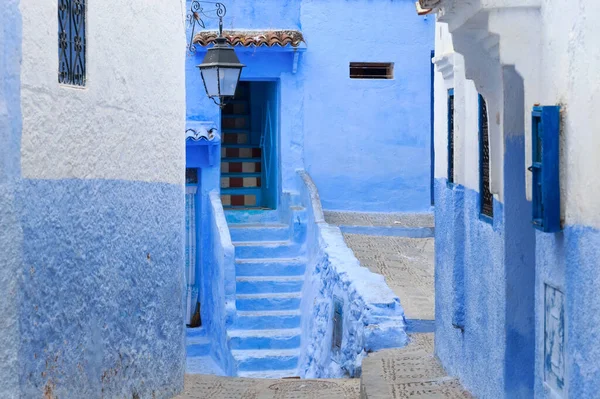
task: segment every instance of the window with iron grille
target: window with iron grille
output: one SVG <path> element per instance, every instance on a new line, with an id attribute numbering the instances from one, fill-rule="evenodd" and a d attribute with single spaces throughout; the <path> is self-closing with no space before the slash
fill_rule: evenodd
<path id="1" fill-rule="evenodd" d="M 85 0 L 59 0 L 58 7 L 58 46 L 59 64 L 58 79 L 59 83 L 77 86 L 85 86 L 86 80 L 86 31 L 85 27 L 86 13 L 86 9 Z"/>
<path id="2" fill-rule="evenodd" d="M 488 122 L 487 105 L 485 99 L 479 94 L 479 144 L 480 160 L 479 164 L 480 186 L 480 192 L 481 214 L 489 217 L 493 217 L 493 195 L 490 188 L 490 158 L 489 135 Z"/>
<path id="3" fill-rule="evenodd" d="M 448 92 L 448 116 L 447 114 L 448 126 L 447 128 L 448 132 L 448 176 L 447 178 L 449 183 L 454 183 L 454 90 L 450 89 Z"/>
<path id="4" fill-rule="evenodd" d="M 393 79 L 393 63 L 372 63 L 350 62 L 350 79 Z"/>

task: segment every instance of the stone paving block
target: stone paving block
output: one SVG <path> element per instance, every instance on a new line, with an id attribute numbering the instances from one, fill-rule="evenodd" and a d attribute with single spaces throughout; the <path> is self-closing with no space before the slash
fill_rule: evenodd
<path id="1" fill-rule="evenodd" d="M 371 213 L 347 212 L 325 211 L 324 215 L 327 223 L 340 226 L 384 226 L 407 227 L 434 227 L 434 217 L 433 213 L 420 213 L 416 214 L 406 213 Z"/>
<path id="2" fill-rule="evenodd" d="M 407 318 L 411 319 L 434 320 L 435 295 L 434 280 L 434 238 L 414 238 L 383 236 L 374 236 L 350 234 L 344 234 L 344 239 L 362 265 L 374 272 L 384 276 L 388 285 L 399 298 L 404 309 Z"/>
<path id="3" fill-rule="evenodd" d="M 430 399 L 443 398 L 473 398 L 470 394 L 462 388 L 457 379 L 449 377 L 433 353 L 434 338 L 433 334 L 410 334 L 411 341 L 406 348 L 384 350 L 370 355 L 363 361 L 361 383 L 361 399 L 393 399 L 416 398 Z"/>
<path id="4" fill-rule="evenodd" d="M 360 383 L 358 379 L 322 380 L 276 379 L 253 379 L 209 376 L 205 375 L 186 375 L 184 393 L 174 399 L 359 399 Z"/>

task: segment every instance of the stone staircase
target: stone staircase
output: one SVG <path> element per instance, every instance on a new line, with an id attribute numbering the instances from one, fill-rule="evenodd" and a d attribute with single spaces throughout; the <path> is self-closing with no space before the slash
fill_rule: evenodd
<path id="1" fill-rule="evenodd" d="M 214 361 L 210 355 L 211 349 L 211 343 L 205 329 L 201 327 L 202 328 L 186 328 L 186 374 L 208 374 L 221 376 L 225 375 L 219 367 Z"/>
<path id="2" fill-rule="evenodd" d="M 238 377 L 279 378 L 296 376 L 301 344 L 301 315 L 300 306 L 306 263 L 303 233 L 304 224 L 296 221 L 304 220 L 304 209 L 297 207 L 291 209 L 291 216 L 287 224 L 280 221 L 278 211 L 271 210 L 257 211 L 227 211 L 226 215 L 235 252 L 236 280 L 236 299 L 237 313 L 235 322 L 228 331 L 230 348 L 233 356 L 237 363 Z"/>

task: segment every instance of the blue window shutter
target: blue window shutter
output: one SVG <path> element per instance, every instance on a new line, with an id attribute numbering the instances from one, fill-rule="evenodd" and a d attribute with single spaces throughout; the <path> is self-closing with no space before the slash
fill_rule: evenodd
<path id="1" fill-rule="evenodd" d="M 560 106 L 534 106 L 532 113 L 532 164 L 529 169 L 532 173 L 532 223 L 536 229 L 546 232 L 556 232 L 561 230 L 560 215 L 559 155 L 560 111 Z"/>

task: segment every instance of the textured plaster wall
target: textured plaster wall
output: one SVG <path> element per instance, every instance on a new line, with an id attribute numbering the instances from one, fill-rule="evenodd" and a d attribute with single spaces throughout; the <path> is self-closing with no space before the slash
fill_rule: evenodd
<path id="1" fill-rule="evenodd" d="M 538 62 L 546 67 L 540 70 L 542 82 L 541 102 L 545 104 L 562 104 L 560 167 L 562 215 L 564 219 L 564 232 L 553 234 L 536 233 L 537 274 L 536 292 L 536 398 L 548 398 L 558 393 L 550 387 L 545 377 L 544 342 L 544 284 L 557 288 L 564 294 L 564 324 L 565 332 L 564 365 L 565 385 L 560 395 L 567 397 L 590 398 L 596 396 L 600 386 L 600 366 L 597 360 L 600 355 L 597 343 L 600 323 L 600 300 L 597 294 L 600 283 L 599 259 L 600 235 L 600 207 L 598 187 L 595 183 L 600 147 L 600 138 L 594 132 L 600 124 L 600 115 L 596 112 L 595 105 L 600 97 L 600 50 L 594 42 L 597 30 L 595 22 L 600 16 L 600 4 L 592 0 L 581 0 L 570 2 L 562 0 L 550 3 L 544 3 L 541 10 L 542 30 L 542 59 Z"/>
<path id="2" fill-rule="evenodd" d="M 405 346 L 408 338 L 404 330 L 405 324 L 404 313 L 399 300 L 385 283 L 384 278 L 361 266 L 350 249 L 346 245 L 339 228 L 326 224 L 324 219 L 318 193 L 311 179 L 305 171 L 299 171 L 302 203 L 307 207 L 307 243 L 309 263 L 307 267 L 302 299 L 302 355 L 300 361 L 300 375 L 305 378 L 330 378 L 346 376 L 360 376 L 362 359 L 370 352 L 385 348 Z M 334 296 L 343 302 L 343 334 L 341 348 L 332 350 Z"/>
<path id="3" fill-rule="evenodd" d="M 433 17 L 418 17 L 414 11 L 414 2 L 401 0 L 374 3 L 365 1 L 330 0 L 324 1 L 302 1 L 302 29 L 307 41 L 308 49 L 300 67 L 304 82 L 304 147 L 306 168 L 319 188 L 324 208 L 360 211 L 422 211 L 429 208 L 430 188 L 430 53 L 433 48 L 434 21 Z M 394 62 L 394 80 L 354 80 L 349 78 L 349 64 L 351 62 Z"/>
<path id="4" fill-rule="evenodd" d="M 19 365 L 18 361 L 19 341 L 19 303 L 20 293 L 18 287 L 19 276 L 22 269 L 22 256 L 21 252 L 22 234 L 15 195 L 20 182 L 20 157 L 21 123 L 20 94 L 21 28 L 21 16 L 19 10 L 19 0 L 10 0 L 5 2 L 0 10 L 0 227 L 0 247 L 3 255 L 0 259 L 0 290 L 4 298 L 0 301 L 0 371 L 0 384 L 2 396 L 10 399 L 19 397 Z"/>
<path id="5" fill-rule="evenodd" d="M 185 111 L 183 6 L 177 2 L 150 7 L 142 0 L 87 4 L 87 84 L 84 89 L 58 85 L 57 2 L 22 2 L 23 24 L 21 94 L 23 128 L 20 158 L 23 180 L 16 193 L 16 209 L 22 230 L 20 299 L 18 303 L 20 343 L 18 356 L 20 393 L 26 397 L 171 397 L 182 389 L 185 353 L 183 324 L 184 210 L 184 121 Z"/>
<path id="6" fill-rule="evenodd" d="M 422 71 L 429 67 L 434 22 L 432 18 L 414 16 L 414 3 L 404 0 L 385 2 L 375 6 L 365 1 L 350 3 L 346 0 L 304 1 L 297 0 L 283 1 L 266 0 L 251 2 L 237 0 L 227 3 L 226 29 L 301 29 L 307 42 L 307 51 L 300 55 L 297 73 L 292 73 L 293 53 L 281 53 L 273 49 L 245 50 L 237 49 L 241 62 L 248 66 L 242 72 L 242 80 L 275 80 L 279 82 L 281 115 L 280 130 L 280 176 L 282 189 L 296 190 L 295 170 L 307 166 L 322 193 L 325 208 L 370 211 L 418 211 L 428 209 L 430 188 L 430 141 L 429 136 L 430 76 Z M 188 119 L 219 121 L 219 111 L 205 95 L 200 76 L 195 66 L 201 62 L 205 52 L 200 51 L 187 57 Z M 349 61 L 395 62 L 395 80 L 349 80 Z M 208 21 L 207 29 L 217 29 L 213 21 Z"/>
<path id="7" fill-rule="evenodd" d="M 439 71 L 445 67 L 439 63 L 435 78 L 436 119 L 435 130 L 436 154 L 436 352 L 451 375 L 457 375 L 469 390 L 479 397 L 530 398 L 533 392 L 534 358 L 534 338 L 535 234 L 529 223 L 531 205 L 526 201 L 524 168 L 525 148 L 523 130 L 523 83 L 515 77 L 514 70 L 505 70 L 503 77 L 513 95 L 505 98 L 511 107 L 503 106 L 505 119 L 500 121 L 505 130 L 502 145 L 504 152 L 501 180 L 504 202 L 494 201 L 494 217 L 492 221 L 480 218 L 478 110 L 478 94 L 473 81 L 465 79 L 465 59 L 459 54 L 452 54 L 451 74 Z M 454 87 L 455 101 L 454 125 L 455 139 L 455 184 L 447 184 L 447 91 Z M 440 55 L 451 54 L 451 42 L 444 24 L 439 24 L 436 45 Z M 511 115 L 510 109 L 519 111 Z"/>

